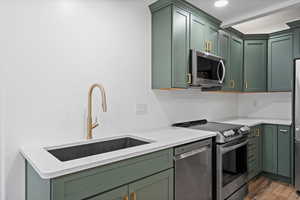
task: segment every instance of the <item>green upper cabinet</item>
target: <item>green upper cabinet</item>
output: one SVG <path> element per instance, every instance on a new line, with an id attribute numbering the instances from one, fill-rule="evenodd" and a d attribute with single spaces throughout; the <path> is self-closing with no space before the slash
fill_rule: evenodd
<path id="1" fill-rule="evenodd" d="M 192 6 L 184 1 L 177 1 L 173 0 L 167 1 L 160 0 L 149 6 L 152 12 L 152 89 L 188 88 L 189 74 L 189 65 L 190 49 L 195 49 L 199 51 L 206 51 L 214 54 L 218 54 L 218 28 L 220 21 L 208 15 L 202 11 Z"/>
<path id="2" fill-rule="evenodd" d="M 294 29 L 293 33 L 294 47 L 294 58 L 300 58 L 300 28 L 296 28 L 298 29 Z"/>
<path id="3" fill-rule="evenodd" d="M 205 36 L 206 25 L 204 21 L 201 18 L 194 15 L 191 15 L 191 30 L 190 34 L 191 34 L 190 42 L 191 49 L 194 49 L 198 51 L 205 51 Z"/>
<path id="4" fill-rule="evenodd" d="M 220 31 L 219 34 L 219 54 L 224 60 L 225 65 L 226 67 L 224 83 L 222 90 L 230 90 L 231 88 L 231 79 L 230 56 L 230 43 L 231 37 L 230 39 L 230 34 L 224 31 Z"/>
<path id="5" fill-rule="evenodd" d="M 243 40 L 235 36 L 231 36 L 230 49 L 230 72 L 231 79 L 230 84 L 232 92 L 233 91 L 242 91 L 242 80 L 243 74 L 242 76 L 243 68 Z"/>
<path id="6" fill-rule="evenodd" d="M 191 49 L 194 49 L 198 51 L 205 51 L 216 55 L 218 54 L 218 50 L 219 30 L 217 26 L 212 25 L 200 17 L 197 16 L 192 14 L 191 17 L 191 23 L 190 32 L 191 36 L 190 43 Z"/>
<path id="7" fill-rule="evenodd" d="M 213 55 L 217 55 L 219 54 L 218 49 L 219 31 L 218 27 L 208 24 L 207 23 L 207 28 L 206 39 L 208 46 L 207 52 L 208 51 L 210 53 L 215 54 Z"/>
<path id="8" fill-rule="evenodd" d="M 172 87 L 177 88 L 186 88 L 187 86 L 187 73 L 189 62 L 189 22 L 189 13 L 180 9 L 176 7 L 173 7 L 173 38 L 172 61 L 173 65 L 172 70 Z"/>
<path id="9" fill-rule="evenodd" d="M 245 40 L 244 43 L 244 91 L 249 92 L 263 92 L 267 90 L 267 41 L 265 40 Z"/>
<path id="10" fill-rule="evenodd" d="M 285 177 L 291 177 L 291 143 L 292 143 L 290 127 L 288 126 L 278 126 L 278 174 Z"/>
<path id="11" fill-rule="evenodd" d="M 190 14 L 187 12 L 174 6 L 170 5 L 171 6 L 164 7 L 152 13 L 152 89 L 173 88 L 187 88 L 187 76 L 189 60 L 189 53 L 190 35 L 189 30 L 190 20 Z"/>
<path id="12" fill-rule="evenodd" d="M 293 39 L 292 34 L 284 34 L 282 35 L 273 36 L 269 39 L 268 48 L 268 91 L 291 91 L 292 87 L 292 83 L 293 51 Z"/>
<path id="13" fill-rule="evenodd" d="M 226 67 L 224 86 L 222 90 L 227 91 L 242 91 L 243 69 L 243 40 L 240 38 L 236 36 L 224 31 L 220 31 L 219 34 L 219 54 L 225 61 L 225 69 Z"/>
<path id="14" fill-rule="evenodd" d="M 277 174 L 277 125 L 264 125 L 262 141 L 262 161 L 263 159 L 262 165 L 263 171 L 266 172 L 274 174 Z"/>
<path id="15" fill-rule="evenodd" d="M 172 8 L 173 7 L 169 6 L 152 13 L 152 89 L 167 88 L 172 88 L 172 78 L 171 74 L 172 68 Z"/>

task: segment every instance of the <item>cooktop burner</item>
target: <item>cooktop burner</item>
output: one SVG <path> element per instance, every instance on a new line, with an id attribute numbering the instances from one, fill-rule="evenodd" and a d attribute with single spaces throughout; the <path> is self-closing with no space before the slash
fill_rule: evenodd
<path id="1" fill-rule="evenodd" d="M 188 128 L 192 129 L 208 131 L 212 131 L 217 133 L 217 140 L 215 140 L 219 143 L 223 143 L 231 141 L 235 139 L 240 138 L 249 133 L 250 128 L 246 126 L 240 125 L 223 123 L 213 122 L 209 122 L 206 120 L 199 120 L 195 121 L 192 121 L 180 123 L 173 124 L 173 126 L 178 127 Z"/>

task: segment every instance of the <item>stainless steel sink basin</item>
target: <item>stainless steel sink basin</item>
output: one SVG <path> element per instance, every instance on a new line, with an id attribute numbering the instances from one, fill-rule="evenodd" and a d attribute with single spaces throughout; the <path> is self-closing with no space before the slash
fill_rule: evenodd
<path id="1" fill-rule="evenodd" d="M 114 139 L 106 141 L 94 142 L 96 143 L 83 144 L 75 146 L 60 148 L 48 150 L 47 151 L 61 161 L 68 161 L 77 159 L 89 156 L 115 151 L 128 148 L 146 144 L 150 143 L 150 142 L 137 139 L 129 137 L 124 137 L 122 138 Z"/>

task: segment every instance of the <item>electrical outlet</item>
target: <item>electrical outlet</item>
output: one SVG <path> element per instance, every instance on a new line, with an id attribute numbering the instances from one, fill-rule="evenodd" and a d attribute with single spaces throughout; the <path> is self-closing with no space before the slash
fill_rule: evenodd
<path id="1" fill-rule="evenodd" d="M 146 115 L 148 112 L 148 105 L 146 104 L 136 104 L 136 108 L 135 109 L 136 115 Z"/>

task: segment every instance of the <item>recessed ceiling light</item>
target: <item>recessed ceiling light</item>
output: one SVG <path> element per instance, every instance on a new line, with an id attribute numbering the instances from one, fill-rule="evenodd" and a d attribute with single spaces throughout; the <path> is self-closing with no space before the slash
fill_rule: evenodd
<path id="1" fill-rule="evenodd" d="M 215 1 L 214 5 L 216 6 L 214 7 L 224 7 L 228 4 L 228 0 L 219 0 Z"/>

